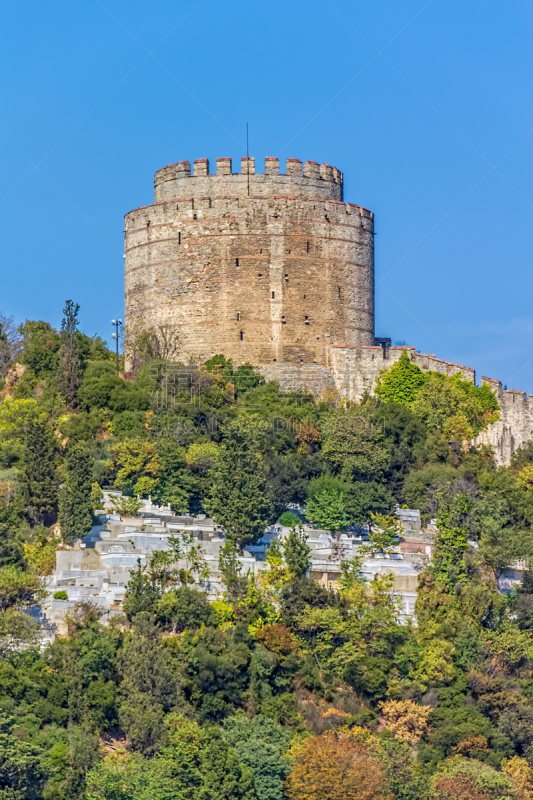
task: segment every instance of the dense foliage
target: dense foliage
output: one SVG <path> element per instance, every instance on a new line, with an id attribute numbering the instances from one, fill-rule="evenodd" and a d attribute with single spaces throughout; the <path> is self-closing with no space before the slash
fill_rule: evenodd
<path id="1" fill-rule="evenodd" d="M 488 388 L 420 370 L 405 356 L 380 379 L 379 396 L 345 408 L 301 394 L 283 394 L 246 365 L 237 368 L 220 355 L 198 368 L 165 363 L 173 332 L 139 338 L 132 375 L 116 374 L 113 355 L 102 341 L 77 329 L 78 305 L 68 302 L 60 332 L 44 321 L 26 321 L 17 331 L 7 318 L 0 318 L 0 599 L 0 797 L 9 800 L 215 800 L 464 799 L 533 798 L 533 572 L 526 571 L 522 586 L 504 596 L 496 583 L 510 563 L 533 555 L 533 444 L 520 449 L 509 468 L 495 468 L 490 452 L 471 446 L 473 436 L 498 416 L 497 403 Z M 119 513 L 136 513 L 138 494 L 168 504 L 177 512 L 211 513 L 228 535 L 221 557 L 226 593 L 213 604 L 192 582 L 203 568 L 194 541 L 172 540 L 172 557 L 186 548 L 188 568 L 175 573 L 163 553 L 132 574 L 122 615 L 106 625 L 92 605 L 80 605 L 69 614 L 69 636 L 38 648 L 39 625 L 25 612 L 41 598 L 41 576 L 51 571 L 58 542 L 69 544 L 89 531 L 104 487 L 122 490 Z M 299 527 L 302 515 L 336 534 L 350 525 L 371 526 L 366 553 L 387 553 L 397 540 L 394 504 L 420 508 L 425 520 L 439 520 L 434 558 L 420 574 L 415 624 L 401 624 L 390 576 L 363 581 L 360 557 L 344 563 L 340 586 L 328 591 L 308 576 L 310 549 Z M 236 554 L 259 539 L 267 524 L 277 520 L 293 529 L 283 544 L 273 543 L 267 555 L 270 568 L 255 579 L 243 574 Z"/>

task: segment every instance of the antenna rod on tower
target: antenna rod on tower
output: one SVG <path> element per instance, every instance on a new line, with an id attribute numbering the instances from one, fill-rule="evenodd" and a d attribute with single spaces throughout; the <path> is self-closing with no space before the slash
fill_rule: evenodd
<path id="1" fill-rule="evenodd" d="M 247 189 L 248 197 L 250 192 L 249 175 L 249 147 L 248 126 L 248 121 L 246 124 L 247 134 L 246 132 L 247 150 Z"/>

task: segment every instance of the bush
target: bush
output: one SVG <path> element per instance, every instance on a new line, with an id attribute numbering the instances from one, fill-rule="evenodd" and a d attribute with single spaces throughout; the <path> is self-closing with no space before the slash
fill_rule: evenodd
<path id="1" fill-rule="evenodd" d="M 301 520 L 297 515 L 288 511 L 284 511 L 280 516 L 278 521 L 281 526 L 288 527 L 295 527 L 300 524 Z"/>
<path id="2" fill-rule="evenodd" d="M 59 600 L 68 600 L 68 595 L 66 591 L 61 590 L 54 593 L 53 598 Z"/>

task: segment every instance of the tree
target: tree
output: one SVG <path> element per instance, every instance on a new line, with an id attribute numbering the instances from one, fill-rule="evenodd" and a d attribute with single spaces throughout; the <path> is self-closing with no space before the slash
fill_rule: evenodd
<path id="1" fill-rule="evenodd" d="M 139 437 L 126 439 L 111 446 L 110 451 L 113 460 L 111 465 L 116 475 L 115 480 L 115 486 L 127 493 L 147 496 L 153 493 L 157 485 L 161 466 L 155 443 Z"/>
<path id="2" fill-rule="evenodd" d="M 355 524 L 362 527 L 367 525 L 371 522 L 373 514 L 378 514 L 387 515 L 393 512 L 395 503 L 394 498 L 388 487 L 382 485 L 372 481 L 366 482 L 360 481 L 352 484 L 346 496 L 346 513 L 350 524 Z"/>
<path id="3" fill-rule="evenodd" d="M 487 383 L 477 388 L 472 382 L 464 380 L 458 375 L 450 377 L 434 372 L 430 372 L 423 392 L 419 392 L 411 407 L 414 413 L 422 420 L 429 430 L 435 431 L 459 445 L 473 438 L 485 427 L 499 418 L 499 404 Z"/>
<path id="4" fill-rule="evenodd" d="M 186 629 L 194 630 L 204 625 L 215 625 L 215 613 L 204 592 L 185 586 L 181 586 L 162 595 L 155 605 L 155 612 L 158 619 L 165 628 L 170 629 L 172 633 L 181 633 Z"/>
<path id="5" fill-rule="evenodd" d="M 123 516 L 136 516 L 144 503 L 139 499 L 137 497 L 119 496 L 112 496 L 110 497 L 113 512 Z"/>
<path id="6" fill-rule="evenodd" d="M 444 762 L 431 780 L 431 800 L 511 800 L 516 797 L 514 786 L 510 777 L 475 759 L 468 759 L 460 756 L 456 756 Z"/>
<path id="7" fill-rule="evenodd" d="M 416 746 L 428 727 L 428 718 L 432 710 L 431 706 L 423 706 L 418 704 L 411 700 L 404 700 L 400 701 L 392 700 L 379 703 L 379 706 L 384 725 L 395 736 L 411 745 Z"/>
<path id="8" fill-rule="evenodd" d="M 52 433 L 45 422 L 34 418 L 28 422 L 24 435 L 21 461 L 20 484 L 24 499 L 25 511 L 31 523 L 36 524 L 50 524 L 54 519 L 57 507 L 58 485 L 55 462 L 55 447 Z"/>
<path id="9" fill-rule="evenodd" d="M 228 598 L 231 602 L 235 602 L 246 594 L 247 582 L 247 578 L 242 573 L 242 565 L 238 557 L 238 552 L 236 546 L 232 540 L 226 540 L 219 552 L 219 569 L 222 575 Z"/>
<path id="10" fill-rule="evenodd" d="M 286 797 L 290 800 L 383 800 L 393 797 L 387 789 L 387 781 L 382 767 L 377 759 L 369 753 L 368 748 L 361 743 L 328 731 L 320 736 L 306 739 L 292 754 L 294 759 L 292 770 L 285 783 Z"/>
<path id="11" fill-rule="evenodd" d="M 92 521 L 92 475 L 93 459 L 89 450 L 83 444 L 75 444 L 67 449 L 65 460 L 66 479 L 59 493 L 59 521 L 64 542 L 71 545 L 76 538 L 81 538 L 90 532 Z"/>
<path id="12" fill-rule="evenodd" d="M 371 512 L 372 528 L 369 537 L 369 543 L 360 548 L 361 551 L 373 555 L 376 553 L 390 554 L 400 538 L 402 531 L 401 525 L 394 516 L 383 515 Z"/>
<path id="13" fill-rule="evenodd" d="M 337 474 L 341 474 L 345 479 L 362 480 L 381 479 L 389 465 L 390 457 L 385 446 L 384 434 L 374 424 L 371 418 L 370 410 L 364 407 L 352 407 L 345 409 L 334 409 L 326 418 L 322 427 L 323 441 L 322 452 L 326 460 Z"/>
<path id="14" fill-rule="evenodd" d="M 161 635 L 151 616 L 145 612 L 136 614 L 133 631 L 126 636 L 121 650 L 118 655 L 118 668 L 121 679 L 120 690 L 119 722 L 131 741 L 132 749 L 150 755 L 156 753 L 165 734 L 165 715 L 178 707 L 181 697 L 179 676 L 172 660 L 170 649 L 161 646 Z"/>
<path id="15" fill-rule="evenodd" d="M 22 363 L 26 365 L 38 379 L 56 376 L 59 362 L 58 354 L 60 346 L 60 337 L 55 329 L 47 322 L 26 320 L 24 324 L 20 326 L 19 332 L 23 339 L 23 349 L 20 358 Z"/>
<path id="16" fill-rule="evenodd" d="M 206 800 L 213 797 L 222 800 L 255 800 L 251 770 L 239 763 L 235 754 L 216 729 L 201 727 L 196 722 L 172 713 L 166 719 L 166 735 L 169 743 L 152 759 L 145 759 L 135 754 L 120 758 L 113 755 L 107 757 L 88 776 L 87 800 L 152 800 L 157 797 L 166 800 Z"/>
<path id="17" fill-rule="evenodd" d="M 415 364 L 410 359 L 405 349 L 399 360 L 379 378 L 375 391 L 376 395 L 386 401 L 391 401 L 403 405 L 410 406 L 427 380 L 427 375 Z"/>
<path id="18" fill-rule="evenodd" d="M 294 525 L 291 529 L 283 545 L 283 555 L 290 575 L 296 578 L 300 578 L 306 574 L 310 566 L 310 559 L 311 549 L 307 543 L 307 538 L 301 525 L 297 529 Z"/>
<path id="19" fill-rule="evenodd" d="M 40 633 L 39 625 L 26 613 L 29 608 L 41 600 L 45 594 L 40 577 L 35 573 L 11 565 L 0 568 L 0 656 L 10 651 L 14 652 L 21 648 L 35 643 Z"/>
<path id="20" fill-rule="evenodd" d="M 255 792 L 258 800 L 284 800 L 283 782 L 291 770 L 285 754 L 291 741 L 290 733 L 280 725 L 267 717 L 258 715 L 250 719 L 241 711 L 225 721 L 223 738 L 232 746 L 241 764 L 249 768 L 253 775 Z"/>
<path id="21" fill-rule="evenodd" d="M 74 409 L 77 405 L 77 394 L 80 381 L 81 363 L 77 333 L 79 305 L 68 299 L 63 310 L 64 315 L 61 326 L 59 356 L 60 368 L 59 376 L 61 393 L 69 408 Z"/>
<path id="22" fill-rule="evenodd" d="M 305 516 L 318 527 L 335 533 L 344 529 L 347 525 L 347 519 L 345 507 L 345 497 L 343 493 L 336 490 L 325 490 L 308 499 L 305 509 Z"/>
<path id="23" fill-rule="evenodd" d="M 224 429 L 224 439 L 220 447 L 216 465 L 212 472 L 213 483 L 208 497 L 204 503 L 206 509 L 224 529 L 227 537 L 231 538 L 241 547 L 248 543 L 253 543 L 261 537 L 272 512 L 272 505 L 266 471 L 260 450 L 262 436 L 265 430 L 265 425 L 253 419 L 247 420 L 243 418 L 229 422 Z"/>
<path id="24" fill-rule="evenodd" d="M 27 742 L 22 741 L 9 730 L 0 732 L 0 797 L 6 800 L 41 800 L 46 777 L 42 762 L 43 753 L 39 748 Z M 12 723 L 9 728 L 13 727 Z"/>
<path id="25" fill-rule="evenodd" d="M 41 411 L 35 399 L 15 399 L 7 396 L 0 404 L 0 463 L 7 468 L 16 462 L 22 456 L 25 432 L 29 423 L 36 420 L 45 421 L 46 417 L 45 413 Z"/>

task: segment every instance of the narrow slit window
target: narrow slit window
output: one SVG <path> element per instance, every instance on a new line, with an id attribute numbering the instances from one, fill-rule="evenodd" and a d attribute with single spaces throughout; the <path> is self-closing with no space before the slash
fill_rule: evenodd
<path id="1" fill-rule="evenodd" d="M 306 314 L 305 319 L 305 324 L 308 325 L 309 325 L 309 318 Z"/>
<path id="2" fill-rule="evenodd" d="M 307 244 L 306 249 L 308 254 L 310 251 L 310 242 L 311 241 L 307 240 Z"/>
<path id="3" fill-rule="evenodd" d="M 193 219 L 196 220 L 198 219 L 197 213 L 194 213 L 193 215 Z"/>
<path id="4" fill-rule="evenodd" d="M 239 266 L 239 258 L 236 258 L 235 261 L 236 266 Z"/>
<path id="5" fill-rule="evenodd" d="M 240 334 L 240 339 L 241 341 L 244 340 L 244 333 L 241 329 Z"/>
<path id="6" fill-rule="evenodd" d="M 289 276 L 286 272 L 285 276 L 284 276 L 286 281 L 288 282 L 289 278 Z"/>
<path id="7" fill-rule="evenodd" d="M 178 244 L 181 244 L 181 232 L 178 232 Z"/>
<path id="8" fill-rule="evenodd" d="M 240 321 L 241 319 L 241 313 L 239 312 L 237 312 L 237 321 Z"/>
<path id="9" fill-rule="evenodd" d="M 275 299 L 275 293 L 273 290 L 271 294 L 272 295 L 272 299 Z"/>
<path id="10" fill-rule="evenodd" d="M 286 318 L 284 314 L 282 317 L 282 324 L 286 324 Z"/>
<path id="11" fill-rule="evenodd" d="M 147 228 L 150 227 L 150 220 L 148 220 L 147 224 Z"/>

